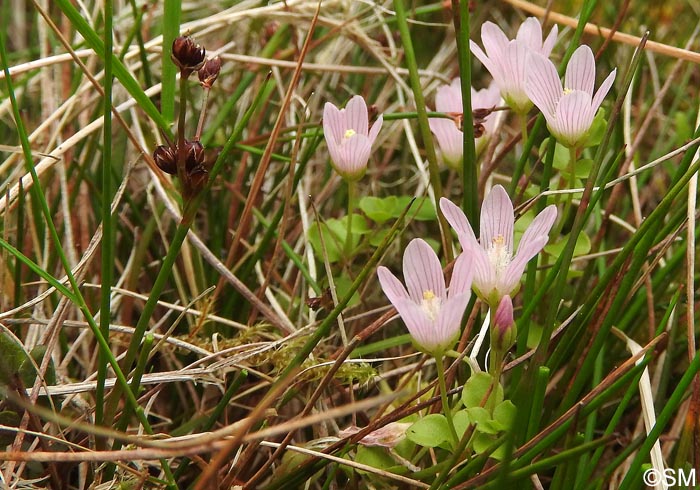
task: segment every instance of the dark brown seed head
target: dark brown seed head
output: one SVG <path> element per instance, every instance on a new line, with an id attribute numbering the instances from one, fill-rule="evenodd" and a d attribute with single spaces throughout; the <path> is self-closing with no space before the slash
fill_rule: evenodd
<path id="1" fill-rule="evenodd" d="M 172 47 L 172 60 L 180 69 L 183 76 L 188 76 L 194 71 L 198 70 L 204 64 L 206 52 L 204 48 L 197 44 L 189 36 L 180 36 L 174 40 Z"/>
<path id="2" fill-rule="evenodd" d="M 220 72 L 221 66 L 221 59 L 217 56 L 213 58 L 208 60 L 207 60 L 198 72 L 198 76 L 201 84 L 203 88 L 210 89 L 217 78 Z"/>
<path id="3" fill-rule="evenodd" d="M 156 164 L 163 172 L 173 175 L 177 174 L 177 155 L 175 150 L 169 146 L 161 145 L 153 151 L 153 157 Z"/>
<path id="4" fill-rule="evenodd" d="M 206 161 L 206 157 L 204 149 L 202 145 L 199 141 L 186 141 L 185 144 L 186 148 L 185 169 L 188 173 L 198 167 L 204 167 Z"/>

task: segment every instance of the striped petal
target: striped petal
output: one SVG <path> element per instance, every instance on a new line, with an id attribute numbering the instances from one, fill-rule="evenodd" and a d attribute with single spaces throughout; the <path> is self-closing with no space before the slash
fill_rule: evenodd
<path id="1" fill-rule="evenodd" d="M 544 115 L 548 123 L 554 119 L 558 103 L 563 93 L 563 89 L 555 66 L 550 60 L 539 54 L 535 53 L 531 53 L 528 58 L 528 65 L 527 82 L 525 88 L 528 96 L 535 106 L 537 106 Z"/>
<path id="2" fill-rule="evenodd" d="M 588 93 L 592 98 L 595 80 L 595 60 L 592 50 L 587 45 L 583 45 L 575 50 L 566 67 L 564 88 L 571 90 L 579 90 Z"/>
<path id="3" fill-rule="evenodd" d="M 494 241 L 503 240 L 507 251 L 512 254 L 513 248 L 513 236 L 514 214 L 512 202 L 504 188 L 499 185 L 495 185 L 482 204 L 480 223 L 481 227 L 480 241 L 483 248 L 488 249 Z"/>
<path id="4" fill-rule="evenodd" d="M 446 299 L 446 289 L 444 276 L 440 262 L 436 254 L 427 242 L 421 239 L 413 239 L 409 244 L 404 252 L 403 263 L 404 276 L 409 295 L 414 302 L 419 303 L 423 301 L 425 292 L 430 291 L 437 297 L 442 299 Z"/>

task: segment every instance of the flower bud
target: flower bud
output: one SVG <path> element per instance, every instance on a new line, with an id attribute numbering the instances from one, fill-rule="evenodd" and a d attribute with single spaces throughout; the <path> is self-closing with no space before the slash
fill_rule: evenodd
<path id="1" fill-rule="evenodd" d="M 181 71 L 182 77 L 188 77 L 192 72 L 200 69 L 205 61 L 205 56 L 206 52 L 204 48 L 197 44 L 189 36 L 180 36 L 175 39 L 172 45 L 172 59 Z"/>
<path id="2" fill-rule="evenodd" d="M 492 348 L 504 353 L 516 342 L 517 331 L 513 315 L 513 306 L 512 301 L 509 295 L 504 295 L 499 304 L 492 322 L 492 328 L 491 332 L 492 340 L 491 342 Z"/>
<path id="3" fill-rule="evenodd" d="M 198 72 L 198 76 L 202 87 L 206 89 L 210 89 L 217 78 L 220 72 L 221 66 L 221 60 L 219 56 L 207 60 Z"/>
<path id="4" fill-rule="evenodd" d="M 177 155 L 175 149 L 169 146 L 160 145 L 153 151 L 153 158 L 157 166 L 164 172 L 171 175 L 177 174 Z"/>

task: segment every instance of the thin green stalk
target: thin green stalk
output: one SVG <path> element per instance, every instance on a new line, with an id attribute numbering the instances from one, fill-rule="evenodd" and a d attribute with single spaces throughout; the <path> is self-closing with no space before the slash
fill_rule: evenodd
<path id="1" fill-rule="evenodd" d="M 118 381 L 118 386 L 128 391 L 127 400 L 127 406 L 136 411 L 139 421 L 148 433 L 153 433 L 143 409 L 139 406 L 135 397 L 128 389 L 128 383 L 115 358 L 111 352 L 110 346 L 89 309 L 83 297 L 62 246 L 56 229 L 35 168 L 33 164 L 32 155 L 27 133 L 20 115 L 19 108 L 14 92 L 7 59 L 4 34 L 7 29 L 1 29 L 0 42 L 0 59 L 2 63 L 11 104 L 18 134 L 23 151 L 26 167 L 32 178 L 33 184 L 30 190 L 34 200 L 39 203 L 50 234 L 54 247 L 68 278 L 72 291 L 68 297 L 74 301 L 84 316 L 98 344 L 100 352 L 106 357 L 114 371 Z M 162 467 L 169 479 L 169 488 L 175 488 L 169 466 L 165 461 L 161 460 Z M 2 240 L 2 246 L 14 248 Z M 18 250 L 17 257 L 22 255 Z"/>
<path id="2" fill-rule="evenodd" d="M 22 148 L 27 169 L 32 178 L 33 184 L 30 190 L 34 201 L 38 202 L 50 233 L 52 241 L 70 284 L 70 290 L 64 286 L 49 274 L 44 271 L 4 240 L 0 241 L 1 245 L 30 267 L 34 266 L 36 271 L 43 277 L 51 282 L 54 287 L 76 304 L 83 314 L 98 344 L 100 350 L 108 360 L 115 373 L 119 384 L 123 389 L 128 387 L 127 381 L 116 360 L 106 339 L 98 326 L 83 297 L 64 251 L 58 234 L 54 224 L 33 163 L 30 145 L 27 133 L 20 115 L 19 108 L 14 92 L 7 59 L 4 34 L 7 30 L 2 28 L 0 38 L 0 57 L 5 75 L 5 79 L 16 125 L 17 131 Z M 127 403 L 135 409 L 140 409 L 135 397 L 131 396 L 127 398 Z M 144 427 L 150 429 L 150 425 L 141 410 L 140 420 Z"/>
<path id="3" fill-rule="evenodd" d="M 452 438 L 453 446 L 456 450 L 459 444 L 459 437 L 455 428 L 450 405 L 447 396 L 447 390 L 445 376 L 445 371 L 443 361 L 444 359 L 442 354 L 438 355 L 435 355 L 435 359 L 440 392 L 442 407 Z"/>
<path id="4" fill-rule="evenodd" d="M 188 233 L 201 201 L 221 168 L 226 157 L 240 137 L 250 118 L 260 102 L 267 82 L 266 82 L 256 96 L 253 102 L 233 131 L 212 169 L 209 181 L 205 189 L 192 199 L 186 202 L 185 208 L 181 222 L 176 231 L 160 270 L 154 282 L 150 295 L 143 308 L 141 315 L 132 335 L 130 344 L 122 361 L 125 371 L 130 371 L 142 340 L 161 294 L 169 278 L 183 242 Z M 120 389 L 115 388 L 108 399 L 105 414 L 106 423 L 111 424 L 113 420 L 121 393 Z M 122 416 L 128 418 L 130 414 L 129 410 L 125 408 Z M 127 396 L 134 396 L 130 389 Z"/>
<path id="5" fill-rule="evenodd" d="M 112 34 L 113 6 L 113 0 L 104 0 L 104 46 L 105 74 L 103 84 L 104 95 L 103 102 L 103 148 L 102 171 L 102 218 L 103 234 L 101 244 L 100 330 L 105 338 L 109 340 L 109 329 L 111 317 L 111 289 L 114 272 L 114 228 L 111 209 L 112 194 L 112 99 L 113 77 L 112 64 L 113 38 Z M 107 361 L 103 352 L 99 352 L 98 356 L 95 410 L 95 420 L 98 425 L 103 423 L 104 393 L 104 385 L 107 372 Z"/>
<path id="6" fill-rule="evenodd" d="M 346 179 L 348 190 L 348 207 L 346 237 L 345 236 L 344 251 L 345 259 L 350 262 L 352 251 L 352 220 L 355 204 L 355 197 L 357 185 L 355 181 L 350 179 Z"/>
<path id="7" fill-rule="evenodd" d="M 410 32 L 408 26 L 406 11 L 403 0 L 393 0 L 396 15 L 396 19 L 404 50 L 405 61 L 409 72 L 409 79 L 415 102 L 418 115 L 418 122 L 428 163 L 429 175 L 435 198 L 435 206 L 439 217 L 441 234 L 443 248 L 448 262 L 452 261 L 452 252 L 450 232 L 450 228 L 444 217 L 440 211 L 439 200 L 442 195 L 442 187 L 435 149 L 429 125 L 422 88 Z"/>
<path id="8" fill-rule="evenodd" d="M 463 190 L 463 210 L 478 237 L 479 230 L 478 164 L 476 155 L 471 98 L 471 51 L 469 45 L 470 22 L 469 1 L 452 1 L 453 13 L 458 11 L 459 15 L 453 15 L 457 47 L 463 109 L 463 153 L 462 168 Z"/>
<path id="9" fill-rule="evenodd" d="M 174 120 L 175 110 L 175 95 L 177 68 L 171 60 L 172 52 L 172 44 L 179 34 L 181 19 L 181 0 L 164 0 L 163 7 L 162 36 L 161 81 L 162 85 L 161 92 L 161 113 L 166 122 L 171 122 Z"/>
<path id="10" fill-rule="evenodd" d="M 557 225 L 556 225 L 552 236 L 559 237 L 564 226 L 571 211 L 573 197 L 573 193 L 566 193 L 565 195 L 563 207 Z M 573 188 L 575 183 L 575 167 L 577 159 L 577 154 L 578 150 L 575 148 L 569 148 L 569 160 L 567 169 L 568 173 L 568 186 Z M 559 198 L 560 194 L 556 196 Z"/>
<path id="11" fill-rule="evenodd" d="M 542 332 L 541 340 L 537 348 L 529 370 L 525 373 L 525 378 L 519 387 L 517 400 L 521 405 L 517 418 L 516 427 L 522 427 L 520 436 L 523 437 L 530 411 L 529 392 L 532 389 L 537 366 L 544 365 L 549 347 L 551 335 L 553 331 L 560 298 L 566 288 L 567 274 L 573 255 L 576 241 L 601 194 L 593 192 L 593 186 L 602 167 L 604 156 L 611 138 L 615 122 L 618 117 L 624 94 L 631 84 L 633 73 L 639 68 L 643 45 L 635 51 L 625 75 L 621 92 L 615 104 L 615 108 L 611 114 L 605 135 L 597 150 L 592 170 L 581 199 L 581 205 L 577 210 L 571 232 L 565 247 L 555 266 L 547 277 L 541 291 L 545 291 L 554 283 L 554 287 L 550 292 L 550 303 Z M 535 305 L 533 300 L 526 310 Z M 541 299 L 540 292 L 538 292 L 538 303 Z M 575 394 L 573 390 L 568 395 Z"/>

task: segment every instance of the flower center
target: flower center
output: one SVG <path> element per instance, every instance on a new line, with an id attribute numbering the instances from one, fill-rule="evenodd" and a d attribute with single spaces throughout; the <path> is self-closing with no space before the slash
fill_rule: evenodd
<path id="1" fill-rule="evenodd" d="M 437 319 L 441 304 L 441 299 L 435 295 L 435 293 L 431 290 L 425 290 L 423 293 L 423 299 L 421 305 L 422 308 L 432 322 Z"/>
<path id="2" fill-rule="evenodd" d="M 573 89 L 567 88 L 565 87 L 563 91 L 563 95 L 568 95 L 572 93 L 573 91 Z"/>
<path id="3" fill-rule="evenodd" d="M 344 139 L 347 140 L 349 139 L 356 134 L 356 132 L 355 130 L 350 128 L 351 129 L 347 129 L 344 134 Z"/>
<path id="4" fill-rule="evenodd" d="M 488 248 L 487 252 L 489 260 L 496 272 L 496 276 L 500 277 L 501 274 L 511 262 L 511 251 L 507 248 L 505 239 L 502 235 L 498 235 L 492 238 L 492 242 Z"/>

